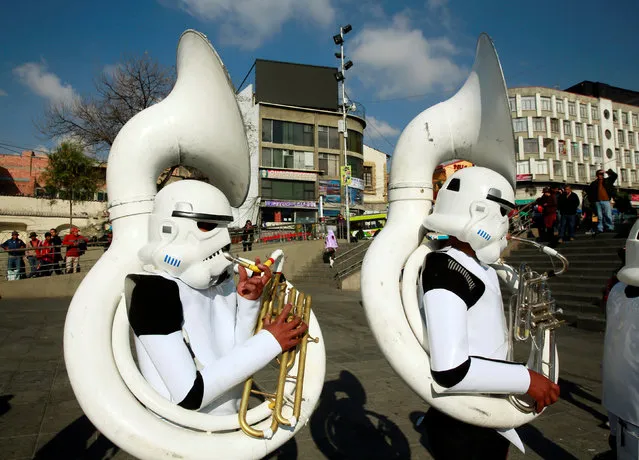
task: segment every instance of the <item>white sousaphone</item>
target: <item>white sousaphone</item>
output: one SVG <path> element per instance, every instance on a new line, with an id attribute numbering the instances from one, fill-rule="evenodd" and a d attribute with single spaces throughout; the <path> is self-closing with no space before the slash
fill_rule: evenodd
<path id="1" fill-rule="evenodd" d="M 474 425 L 502 429 L 515 428 L 533 420 L 537 415 L 529 404 L 519 403 L 507 395 L 441 395 L 436 392 L 437 385 L 431 376 L 427 334 L 418 305 L 417 279 L 426 254 L 437 247 L 437 241 L 421 244 L 425 234 L 423 219 L 431 210 L 433 198 L 432 176 L 436 167 L 447 160 L 463 159 L 498 172 L 515 187 L 515 153 L 511 116 L 503 73 L 492 40 L 483 33 L 478 40 L 475 62 L 467 81 L 453 97 L 426 110 L 414 118 L 402 133 L 392 158 L 389 188 L 389 206 L 387 223 L 368 249 L 361 271 L 361 287 L 363 303 L 371 329 L 383 353 L 393 368 L 413 390 L 431 405 L 457 419 Z M 556 382 L 558 373 L 558 365 L 554 340 L 547 340 L 542 350 L 537 350 L 543 363 L 542 370 Z M 512 276 L 513 271 L 507 267 L 497 273 Z"/>
<path id="2" fill-rule="evenodd" d="M 114 238 L 110 247 L 84 279 L 74 295 L 66 319 L 64 335 L 64 355 L 69 378 L 76 396 L 84 412 L 99 431 L 124 450 L 141 459 L 179 458 L 190 459 L 231 458 L 238 459 L 260 459 L 290 439 L 306 424 L 320 396 L 325 372 L 324 345 L 308 347 L 300 417 L 294 427 L 281 427 L 268 439 L 251 437 L 240 431 L 238 415 L 214 416 L 184 409 L 166 400 L 152 389 L 140 373 L 131 354 L 130 331 L 123 294 L 125 275 L 143 270 L 137 255 L 140 248 L 147 242 L 148 216 L 152 210 L 158 175 L 167 168 L 177 164 L 195 167 L 204 173 L 216 187 L 224 192 L 232 206 L 239 206 L 247 195 L 250 177 L 249 152 L 241 114 L 226 70 L 217 54 L 205 36 L 189 29 L 181 36 L 177 51 L 177 81 L 171 93 L 161 102 L 137 114 L 120 131 L 110 152 L 107 179 L 110 218 L 112 222 Z M 265 402 L 248 411 L 247 420 L 254 429 L 268 431 L 272 411 Z M 312 311 L 309 323 L 310 334 L 321 340 L 321 331 Z M 294 383 L 287 381 L 284 397 L 288 400 L 294 396 Z"/>

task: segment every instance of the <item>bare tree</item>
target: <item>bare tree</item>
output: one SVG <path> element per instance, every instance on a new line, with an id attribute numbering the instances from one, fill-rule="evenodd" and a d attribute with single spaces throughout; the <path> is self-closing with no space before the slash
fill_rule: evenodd
<path id="1" fill-rule="evenodd" d="M 163 67 L 146 53 L 141 56 L 127 57 L 110 72 L 103 71 L 94 81 L 95 95 L 81 97 L 71 105 L 59 104 L 51 105 L 46 111 L 43 119 L 38 125 L 39 130 L 51 139 L 72 139 L 84 147 L 100 152 L 108 151 L 120 130 L 129 119 L 139 112 L 163 99 L 170 92 L 175 80 L 174 69 Z"/>

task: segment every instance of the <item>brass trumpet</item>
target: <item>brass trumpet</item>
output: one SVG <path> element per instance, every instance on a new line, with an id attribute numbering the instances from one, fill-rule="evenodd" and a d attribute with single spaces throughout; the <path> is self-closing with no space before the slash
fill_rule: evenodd
<path id="1" fill-rule="evenodd" d="M 253 388 L 253 376 L 246 380 L 243 391 L 238 415 L 240 427 L 244 433 L 253 437 L 270 439 L 280 426 L 286 426 L 295 427 L 300 417 L 308 341 L 318 343 L 319 339 L 310 338 L 308 330 L 295 348 L 284 352 L 278 357 L 279 369 L 276 389 L 274 393 L 267 393 Z M 292 320 L 293 316 L 300 316 L 304 323 L 309 324 L 311 309 L 311 297 L 301 292 L 289 285 L 281 271 L 276 271 L 265 287 L 260 311 L 255 328 L 255 335 L 262 329 L 264 318 L 274 318 L 281 313 L 285 305 L 290 303 L 293 307 L 289 316 L 288 321 Z M 270 427 L 265 430 L 257 430 L 250 425 L 247 420 L 248 405 L 251 394 L 261 395 L 271 401 L 272 417 Z M 228 259 L 256 273 L 262 272 L 253 262 L 224 253 Z M 292 401 L 285 397 L 285 384 L 291 380 L 295 382 L 295 388 L 294 397 Z M 272 266 L 278 258 L 283 256 L 282 251 L 278 250 L 271 255 L 263 265 Z M 287 403 L 292 406 L 292 416 L 288 418 L 284 416 L 283 409 Z M 295 364 L 297 358 L 297 375 L 289 375 Z"/>

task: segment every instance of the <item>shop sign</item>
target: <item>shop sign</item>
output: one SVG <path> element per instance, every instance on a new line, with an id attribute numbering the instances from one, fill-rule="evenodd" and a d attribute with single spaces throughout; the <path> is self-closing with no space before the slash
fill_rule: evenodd
<path id="1" fill-rule="evenodd" d="M 516 181 L 531 181 L 532 179 L 532 175 L 530 174 L 517 174 L 516 177 Z"/>
<path id="2" fill-rule="evenodd" d="M 350 187 L 359 190 L 364 190 L 365 188 L 364 180 L 359 178 L 353 177 L 352 176 Z"/>
<path id="3" fill-rule="evenodd" d="M 271 179 L 289 180 L 308 181 L 316 181 L 317 177 L 316 173 L 305 172 L 299 171 L 277 170 L 271 170 L 261 169 L 261 177 Z"/>
<path id="4" fill-rule="evenodd" d="M 313 209 L 317 208 L 317 203 L 314 201 L 291 201 L 269 200 L 265 200 L 263 206 L 267 207 L 290 208 L 302 208 L 307 209 L 311 208 Z"/>

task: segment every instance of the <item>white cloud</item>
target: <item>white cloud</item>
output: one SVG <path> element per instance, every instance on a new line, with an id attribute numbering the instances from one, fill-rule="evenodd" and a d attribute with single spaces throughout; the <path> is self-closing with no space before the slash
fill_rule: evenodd
<path id="1" fill-rule="evenodd" d="M 388 138 L 395 137 L 399 135 L 401 131 L 383 120 L 379 120 L 372 116 L 367 115 L 366 119 L 367 123 L 371 129 L 367 129 L 366 136 L 373 139 L 378 139 L 383 137 Z"/>
<path id="2" fill-rule="evenodd" d="M 45 63 L 27 62 L 13 69 L 13 73 L 19 78 L 20 82 L 27 86 L 35 93 L 53 103 L 72 104 L 79 97 L 71 85 L 62 83 L 59 77 L 53 73 L 47 71 Z"/>
<path id="3" fill-rule="evenodd" d="M 448 0 L 427 0 L 427 6 L 431 15 L 431 16 L 435 15 L 434 19 L 439 22 L 442 26 L 448 30 L 451 30 L 451 25 L 452 23 L 450 10 L 448 6 Z"/>
<path id="4" fill-rule="evenodd" d="M 0 97 L 5 96 L 9 95 L 8 94 L 8 93 L 0 88 Z"/>
<path id="5" fill-rule="evenodd" d="M 355 64 L 353 69 L 358 77 L 365 85 L 375 88 L 380 97 L 404 96 L 434 92 L 439 89 L 446 91 L 454 89 L 457 85 L 467 75 L 467 71 L 454 62 L 452 57 L 460 51 L 447 37 L 433 38 L 426 39 L 421 30 L 412 28 L 407 17 L 401 14 L 394 17 L 392 25 L 385 27 L 366 27 L 353 39 L 350 54 Z"/>
<path id="6" fill-rule="evenodd" d="M 265 40 L 279 32 L 283 24 L 290 20 L 300 21 L 305 20 L 312 24 L 324 27 L 333 23 L 335 16 L 335 10 L 330 0 L 176 0 L 177 5 L 198 19 L 211 21 L 221 24 L 220 38 L 227 43 L 250 49 L 257 48 Z M 171 3 L 166 0 L 158 0 L 164 4 Z"/>

